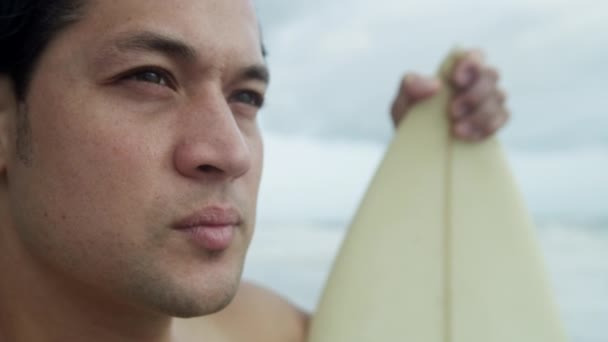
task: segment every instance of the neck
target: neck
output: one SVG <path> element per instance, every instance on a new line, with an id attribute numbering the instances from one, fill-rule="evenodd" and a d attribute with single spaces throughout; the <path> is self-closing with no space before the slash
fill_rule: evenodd
<path id="1" fill-rule="evenodd" d="M 167 342 L 171 341 L 171 317 L 148 311 L 129 304 L 122 303 L 120 299 L 85 284 L 79 283 L 60 274 L 54 273 L 52 269 L 29 255 L 15 232 L 14 227 L 7 212 L 7 205 L 3 205 L 0 209 L 0 269 L 4 273 L 0 285 L 0 341 L 118 341 L 136 341 Z"/>

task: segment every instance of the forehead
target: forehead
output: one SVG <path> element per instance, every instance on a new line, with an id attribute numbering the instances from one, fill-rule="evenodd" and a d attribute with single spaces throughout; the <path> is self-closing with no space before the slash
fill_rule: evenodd
<path id="1" fill-rule="evenodd" d="M 194 47 L 208 57 L 225 57 L 226 53 L 236 57 L 249 58 L 253 56 L 260 59 L 262 55 L 259 27 L 252 0 L 92 0 L 86 7 L 82 18 L 71 30 L 81 41 L 99 45 L 110 42 L 115 38 L 133 32 L 150 31 L 181 40 Z"/>

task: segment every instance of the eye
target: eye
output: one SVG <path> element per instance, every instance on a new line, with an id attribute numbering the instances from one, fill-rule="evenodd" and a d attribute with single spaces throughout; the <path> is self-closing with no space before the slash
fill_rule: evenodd
<path id="1" fill-rule="evenodd" d="M 263 107 L 264 101 L 264 96 L 254 91 L 238 91 L 231 96 L 229 100 L 242 103 L 259 108 Z"/>
<path id="2" fill-rule="evenodd" d="M 135 70 L 128 73 L 124 78 L 126 80 L 131 80 L 139 82 L 143 82 L 155 84 L 166 87 L 174 88 L 174 83 L 172 78 L 169 73 L 163 70 L 148 67 Z"/>

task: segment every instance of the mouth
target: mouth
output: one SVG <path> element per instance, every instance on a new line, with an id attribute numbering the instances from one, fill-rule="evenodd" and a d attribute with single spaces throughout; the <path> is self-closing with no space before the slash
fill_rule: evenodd
<path id="1" fill-rule="evenodd" d="M 211 252 L 220 252 L 229 248 L 233 241 L 237 230 L 242 221 L 241 216 L 235 208 L 229 206 L 213 205 L 199 210 L 180 220 L 173 225 L 174 229 L 187 235 L 190 240 L 197 245 Z"/>

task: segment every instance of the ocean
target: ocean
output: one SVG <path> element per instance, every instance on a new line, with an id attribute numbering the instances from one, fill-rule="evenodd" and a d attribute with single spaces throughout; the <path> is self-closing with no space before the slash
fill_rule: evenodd
<path id="1" fill-rule="evenodd" d="M 537 236 L 565 328 L 572 342 L 608 342 L 608 222 L 571 222 L 543 220 L 537 223 Z M 245 267 L 244 278 L 275 290 L 297 305 L 313 312 L 333 261 L 345 233 L 345 225 L 321 223 L 315 224 L 286 224 L 262 222 L 258 224 Z"/>

